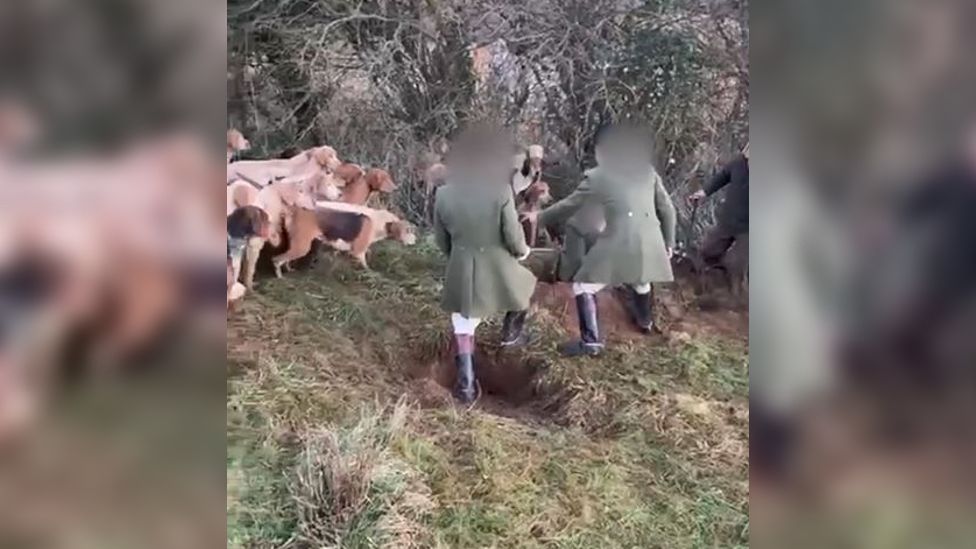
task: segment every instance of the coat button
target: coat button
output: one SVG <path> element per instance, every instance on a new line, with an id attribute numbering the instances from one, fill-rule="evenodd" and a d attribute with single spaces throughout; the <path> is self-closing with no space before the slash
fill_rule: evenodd
<path id="1" fill-rule="evenodd" d="M 628 211 L 627 215 L 629 216 L 627 217 L 633 217 L 633 213 L 632 211 Z"/>

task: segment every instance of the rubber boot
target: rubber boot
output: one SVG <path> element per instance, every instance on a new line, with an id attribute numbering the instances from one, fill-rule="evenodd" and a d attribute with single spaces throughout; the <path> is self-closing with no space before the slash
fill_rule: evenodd
<path id="1" fill-rule="evenodd" d="M 527 315 L 527 311 L 511 311 L 506 313 L 503 323 L 501 347 L 512 347 L 521 345 L 525 343 L 524 330 Z"/>
<path id="2" fill-rule="evenodd" d="M 473 356 L 474 350 L 474 336 L 466 334 L 456 334 L 455 337 L 457 348 L 457 353 L 455 357 L 455 364 L 457 372 L 456 382 L 453 390 L 453 394 L 461 403 L 468 404 L 473 403 L 477 396 L 476 381 L 474 370 Z"/>
<path id="3" fill-rule="evenodd" d="M 571 357 L 580 356 L 596 356 L 602 352 L 604 345 L 600 340 L 596 300 L 595 294 L 584 293 L 576 296 L 576 304 L 580 333 L 580 339 L 563 345 L 560 349 L 561 354 Z"/>

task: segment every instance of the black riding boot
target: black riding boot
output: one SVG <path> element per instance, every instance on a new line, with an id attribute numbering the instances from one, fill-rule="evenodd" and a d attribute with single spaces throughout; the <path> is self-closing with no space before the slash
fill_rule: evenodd
<path id="1" fill-rule="evenodd" d="M 651 333 L 653 326 L 653 291 L 646 294 L 639 294 L 632 286 L 627 285 L 616 288 L 616 291 L 619 301 L 621 301 L 628 313 L 635 327 L 643 333 L 647 334 Z"/>
<path id="2" fill-rule="evenodd" d="M 600 340 L 598 322 L 596 298 L 594 294 L 584 293 L 576 296 L 576 305 L 580 331 L 580 339 L 563 345 L 559 351 L 565 356 L 594 356 L 600 354 L 603 349 L 603 344 Z"/>
<path id="3" fill-rule="evenodd" d="M 474 335 L 469 335 L 455 334 L 457 349 L 457 353 L 455 357 L 455 364 L 457 371 L 457 377 L 453 392 L 454 396 L 464 404 L 470 404 L 477 398 L 476 381 L 473 359 L 474 349 Z"/>
<path id="4" fill-rule="evenodd" d="M 521 311 L 511 311 L 506 313 L 503 323 L 501 346 L 506 347 L 522 345 L 525 341 L 524 334 L 525 323 L 527 315 L 527 310 Z"/>

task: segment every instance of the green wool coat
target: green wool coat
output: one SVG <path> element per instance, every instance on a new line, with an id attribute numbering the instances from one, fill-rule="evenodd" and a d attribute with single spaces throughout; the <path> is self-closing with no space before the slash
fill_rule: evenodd
<path id="1" fill-rule="evenodd" d="M 579 269 L 588 250 L 593 246 L 599 233 L 595 228 L 581 226 L 583 225 L 572 218 L 567 222 L 558 261 L 557 277 L 559 281 L 570 282 L 574 280 L 575 275 Z"/>
<path id="2" fill-rule="evenodd" d="M 537 278 L 517 260 L 529 251 L 517 214 L 511 189 L 503 184 L 459 184 L 449 182 L 437 190 L 434 208 L 434 227 L 436 241 L 439 247 L 448 257 L 441 305 L 445 311 L 462 314 L 467 317 L 483 317 L 498 313 L 528 309 Z"/>
<path id="3" fill-rule="evenodd" d="M 587 249 L 572 279 L 576 282 L 595 283 L 614 285 L 673 281 L 673 275 L 666 248 L 674 248 L 676 221 L 675 209 L 659 175 L 650 166 L 646 170 L 627 172 L 610 170 L 598 167 L 587 172 L 584 180 L 571 195 L 542 211 L 539 218 L 541 224 L 550 225 L 564 222 L 585 207 L 595 205 L 602 207 L 607 227 Z"/>

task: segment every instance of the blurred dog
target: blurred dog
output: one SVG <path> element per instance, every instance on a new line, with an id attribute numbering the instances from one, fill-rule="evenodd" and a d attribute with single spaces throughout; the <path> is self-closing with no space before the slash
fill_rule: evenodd
<path id="1" fill-rule="evenodd" d="M 133 364 L 143 351 L 152 350 L 171 326 L 184 328 L 202 313 L 219 311 L 214 299 L 220 266 L 213 254 L 219 247 L 214 184 L 220 175 L 219 163 L 195 135 L 179 134 L 143 142 L 108 157 L 77 157 L 61 161 L 0 163 L 6 185 L 0 220 L 0 385 L 0 424 L 24 414 L 59 374 L 93 367 L 100 371 L 114 371 Z"/>

